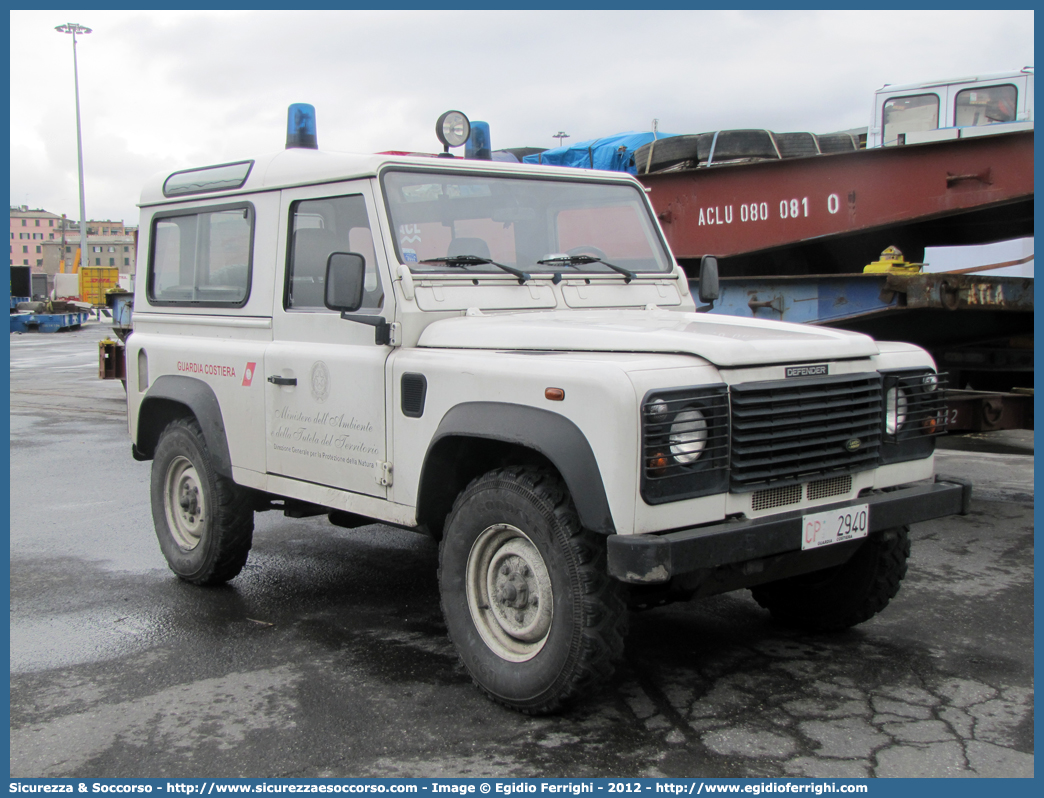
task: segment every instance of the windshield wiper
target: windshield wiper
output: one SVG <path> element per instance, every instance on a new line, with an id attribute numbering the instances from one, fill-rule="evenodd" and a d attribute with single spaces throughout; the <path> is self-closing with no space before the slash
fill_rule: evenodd
<path id="1" fill-rule="evenodd" d="M 627 269 L 608 262 L 598 257 L 589 255 L 561 255 L 537 261 L 541 265 L 563 265 L 574 266 L 595 263 L 599 263 L 625 276 L 625 282 L 628 283 L 638 276 L 633 272 Z"/>
<path id="2" fill-rule="evenodd" d="M 520 285 L 531 279 L 528 273 L 507 265 L 495 262 L 487 258 L 471 255 L 450 256 L 429 258 L 420 261 L 420 263 L 443 263 L 449 266 L 493 265 L 517 277 Z"/>

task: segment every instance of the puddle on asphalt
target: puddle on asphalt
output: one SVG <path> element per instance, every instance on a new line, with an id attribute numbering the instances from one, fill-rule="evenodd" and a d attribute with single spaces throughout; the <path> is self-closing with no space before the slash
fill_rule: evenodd
<path id="1" fill-rule="evenodd" d="M 74 613 L 20 620 L 12 619 L 10 630 L 10 674 L 34 672 L 110 660 L 129 654 L 142 652 L 153 644 L 154 625 L 143 618 L 134 615 L 101 617 L 92 613 Z"/>

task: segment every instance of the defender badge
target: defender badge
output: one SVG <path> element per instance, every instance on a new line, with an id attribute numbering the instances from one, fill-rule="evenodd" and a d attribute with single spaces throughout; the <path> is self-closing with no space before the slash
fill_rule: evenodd
<path id="1" fill-rule="evenodd" d="M 807 365 L 786 367 L 785 372 L 785 377 L 788 378 L 818 376 L 826 375 L 829 373 L 828 364 L 818 364 L 814 365 Z"/>
<path id="2" fill-rule="evenodd" d="M 852 438 L 846 442 L 845 447 L 849 452 L 856 452 L 860 448 L 862 443 L 860 439 L 856 438 Z"/>
<path id="3" fill-rule="evenodd" d="M 320 403 L 324 402 L 329 395 L 330 377 L 328 369 L 325 363 L 321 361 L 316 361 L 311 370 L 311 394 L 314 400 Z"/>

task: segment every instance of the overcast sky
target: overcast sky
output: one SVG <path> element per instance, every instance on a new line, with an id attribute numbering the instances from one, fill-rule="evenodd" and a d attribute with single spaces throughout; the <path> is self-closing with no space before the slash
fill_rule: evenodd
<path id="1" fill-rule="evenodd" d="M 441 112 L 454 108 L 491 125 L 492 147 L 557 146 L 553 134 L 564 129 L 574 142 L 625 131 L 649 130 L 655 117 L 662 132 L 687 133 L 746 127 L 821 133 L 867 125 L 874 91 L 884 85 L 1011 70 L 1034 64 L 1032 11 L 813 12 L 610 11 L 407 12 L 11 11 L 11 203 L 79 216 L 71 36 L 54 31 L 56 25 L 75 21 L 94 30 L 78 40 L 87 217 L 136 223 L 141 185 L 154 172 L 229 161 L 283 148 L 288 104 L 307 101 L 316 107 L 320 149 L 367 152 L 392 149 L 438 152 L 433 123 Z"/>

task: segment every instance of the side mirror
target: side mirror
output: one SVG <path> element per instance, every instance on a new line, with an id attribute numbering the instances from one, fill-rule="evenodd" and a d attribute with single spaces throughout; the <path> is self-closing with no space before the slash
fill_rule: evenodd
<path id="1" fill-rule="evenodd" d="M 365 259 L 361 254 L 336 252 L 329 256 L 326 270 L 324 304 L 328 309 L 351 313 L 359 309 L 363 303 L 365 270 Z"/>
<path id="2" fill-rule="evenodd" d="M 718 264 L 715 256 L 706 255 L 701 258 L 699 277 L 699 298 L 701 302 L 711 303 L 720 297 L 719 284 Z"/>

